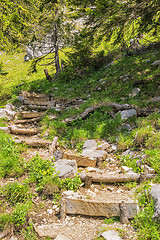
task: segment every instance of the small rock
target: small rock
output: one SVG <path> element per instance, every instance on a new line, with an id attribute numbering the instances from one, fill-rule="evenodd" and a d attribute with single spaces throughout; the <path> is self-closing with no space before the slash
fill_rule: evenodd
<path id="1" fill-rule="evenodd" d="M 103 143 L 97 147 L 97 150 L 105 150 L 109 148 L 110 147 L 110 143 L 109 145 L 106 141 L 105 143 Z"/>
<path id="2" fill-rule="evenodd" d="M 63 179 L 66 178 L 71 178 L 75 176 L 77 172 L 77 164 L 76 160 L 62 159 L 61 159 L 55 162 L 55 169 L 57 173 L 58 171 L 58 176 Z"/>
<path id="3" fill-rule="evenodd" d="M 136 162 L 136 166 L 141 168 L 141 165 L 143 165 L 143 163 L 142 159 L 138 159 Z"/>
<path id="4" fill-rule="evenodd" d="M 152 186 L 150 193 L 152 197 L 155 204 L 155 211 L 153 217 L 154 219 L 157 218 L 160 220 L 160 184 L 154 184 L 156 185 Z"/>
<path id="5" fill-rule="evenodd" d="M 93 140 L 87 140 L 84 142 L 83 149 L 93 149 L 93 150 L 97 149 L 97 142 L 96 141 L 92 139 Z"/>
<path id="6" fill-rule="evenodd" d="M 129 149 L 122 153 L 122 157 L 123 156 L 127 157 L 125 156 L 129 155 L 131 159 L 135 154 L 134 152 Z"/>
<path id="7" fill-rule="evenodd" d="M 65 236 L 60 234 L 61 235 L 59 235 L 54 239 L 57 240 L 69 240 L 71 239 Z"/>
<path id="8" fill-rule="evenodd" d="M 53 212 L 53 210 L 51 209 L 47 209 L 47 212 L 50 214 L 54 213 Z"/>
<path id="9" fill-rule="evenodd" d="M 129 97 L 134 97 L 138 95 L 141 91 L 139 88 L 134 88 L 131 93 L 130 95 L 129 93 Z"/>
<path id="10" fill-rule="evenodd" d="M 143 167 L 142 166 L 144 173 L 149 174 L 155 174 L 155 170 L 147 165 L 142 165 Z"/>
<path id="11" fill-rule="evenodd" d="M 117 231 L 113 230 L 109 230 L 109 231 L 104 232 L 100 235 L 106 240 L 122 240 L 122 239 L 119 235 Z"/>
<path id="12" fill-rule="evenodd" d="M 154 66 L 159 66 L 160 64 L 160 60 L 157 60 L 150 65 Z"/>
<path id="13" fill-rule="evenodd" d="M 133 169 L 126 166 L 121 166 L 121 171 L 124 173 L 129 172 L 133 172 Z"/>
<path id="14" fill-rule="evenodd" d="M 81 155 L 84 157 L 86 157 L 99 160 L 105 160 L 107 156 L 107 152 L 102 150 L 97 150 L 85 149 L 83 150 Z"/>
<path id="15" fill-rule="evenodd" d="M 122 120 L 126 120 L 131 117 L 136 116 L 137 116 L 137 111 L 134 109 L 128 109 L 130 110 L 125 110 L 118 112 L 121 114 L 121 118 Z"/>

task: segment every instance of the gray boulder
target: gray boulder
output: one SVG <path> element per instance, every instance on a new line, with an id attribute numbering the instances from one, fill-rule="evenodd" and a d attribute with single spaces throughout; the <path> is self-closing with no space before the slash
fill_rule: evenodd
<path id="1" fill-rule="evenodd" d="M 59 177 L 63 179 L 67 178 L 71 178 L 75 176 L 77 172 L 77 164 L 76 160 L 61 159 L 57 161 L 56 161 L 54 165 L 55 167 L 56 172 L 57 172 Z"/>
<path id="2" fill-rule="evenodd" d="M 121 114 L 121 118 L 122 120 L 126 120 L 131 117 L 136 116 L 137 116 L 137 111 L 134 109 L 128 109 L 130 110 L 125 110 L 118 112 Z"/>
<path id="3" fill-rule="evenodd" d="M 155 211 L 153 217 L 155 219 L 159 219 L 160 222 L 160 184 L 155 184 L 151 189 L 150 193 L 155 204 Z"/>
<path id="4" fill-rule="evenodd" d="M 14 117 L 16 113 L 14 110 L 14 106 L 11 104 L 7 104 L 6 103 L 5 108 L 1 108 L 0 111 L 0 118 L 7 118 L 8 120 L 12 120 Z"/>
<path id="5" fill-rule="evenodd" d="M 107 156 L 108 155 L 106 151 L 100 150 L 93 150 L 89 149 L 85 149 L 83 150 L 81 155 L 84 157 L 87 157 L 93 159 L 101 160 L 105 160 Z"/>
<path id="6" fill-rule="evenodd" d="M 83 149 L 94 149 L 92 150 L 97 149 L 97 142 L 93 139 L 89 139 L 91 140 L 87 140 L 84 142 Z"/>
<path id="7" fill-rule="evenodd" d="M 119 235 L 117 231 L 113 230 L 109 230 L 109 231 L 104 232 L 100 235 L 106 240 L 122 240 L 122 239 Z"/>

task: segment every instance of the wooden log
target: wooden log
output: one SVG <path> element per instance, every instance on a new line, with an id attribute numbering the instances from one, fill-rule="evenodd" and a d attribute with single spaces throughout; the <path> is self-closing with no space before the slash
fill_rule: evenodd
<path id="1" fill-rule="evenodd" d="M 18 120 L 13 123 L 15 124 L 24 124 L 28 123 L 39 122 L 41 119 L 41 117 L 37 117 L 35 118 L 23 120 Z"/>
<path id="2" fill-rule="evenodd" d="M 57 146 L 58 138 L 56 135 L 53 139 L 52 144 L 50 148 L 50 153 L 48 154 L 53 155 L 55 151 Z"/>
<path id="3" fill-rule="evenodd" d="M 92 177 L 91 176 L 87 176 L 85 180 L 85 188 L 90 188 L 92 183 Z"/>
<path id="4" fill-rule="evenodd" d="M 38 129 L 29 129 L 21 128 L 9 127 L 11 134 L 24 135 L 35 135 L 39 133 Z"/>
<path id="5" fill-rule="evenodd" d="M 98 105 L 92 106 L 94 107 L 90 107 L 86 109 L 84 109 L 86 110 L 77 116 L 73 116 L 65 119 L 61 122 L 68 123 L 73 121 L 77 121 L 79 118 L 84 119 L 88 114 L 93 112 L 101 107 L 106 106 L 114 108 L 117 111 L 124 110 L 133 108 L 134 107 L 133 105 L 125 104 L 119 104 L 111 102 L 105 102 L 107 103 L 102 103 Z"/>
<path id="6" fill-rule="evenodd" d="M 49 74 L 47 69 L 44 69 L 44 72 L 46 77 L 49 82 L 52 82 L 53 80 L 51 76 Z"/>
<path id="7" fill-rule="evenodd" d="M 42 139 L 33 140 L 32 138 L 32 140 L 28 140 L 24 139 L 25 140 L 21 140 L 21 143 L 25 143 L 27 146 L 35 148 L 44 148 L 50 146 L 52 142 L 51 141 L 47 141 Z"/>
<path id="8" fill-rule="evenodd" d="M 84 174 L 80 174 L 80 177 L 82 181 L 85 181 L 86 177 L 88 176 L 92 177 L 92 182 L 96 182 L 101 183 L 99 182 L 110 183 L 120 183 L 131 182 L 129 181 L 135 182 L 133 181 L 139 182 L 140 174 L 135 173 L 131 174 L 133 173 L 127 174 L 117 174 L 113 175 L 105 174 L 93 173 L 89 173 L 85 175 Z M 157 175 L 153 174 L 147 174 L 146 177 L 146 179 L 152 179 Z"/>
<path id="9" fill-rule="evenodd" d="M 128 222 L 128 212 L 127 203 L 126 205 L 125 201 L 123 201 L 119 204 L 120 214 L 120 222 L 123 224 L 127 224 Z"/>
<path id="10" fill-rule="evenodd" d="M 95 167 L 96 165 L 96 161 L 97 163 L 96 159 L 92 159 L 85 157 L 80 156 L 72 155 L 65 153 L 63 155 L 63 159 L 65 159 L 76 160 L 77 164 L 77 166 L 86 167 Z"/>
<path id="11" fill-rule="evenodd" d="M 33 100 L 35 101 L 31 100 L 33 101 L 29 100 L 24 100 L 24 104 L 27 105 L 33 105 L 42 106 L 46 106 L 50 107 L 51 105 L 55 106 L 55 101 L 45 101 L 41 100 L 43 101 Z"/>
<path id="12" fill-rule="evenodd" d="M 50 108 L 48 107 L 50 106 L 44 106 L 30 105 L 26 105 L 26 108 L 29 110 L 36 110 L 45 111 Z"/>
<path id="13" fill-rule="evenodd" d="M 21 112 L 20 115 L 21 118 L 24 119 L 30 119 L 44 116 L 45 113 L 43 112 Z"/>
<path id="14" fill-rule="evenodd" d="M 147 175 L 144 173 L 140 173 L 139 182 L 140 183 L 144 182 L 147 178 Z"/>
<path id="15" fill-rule="evenodd" d="M 63 220 L 65 219 L 66 215 L 66 199 L 65 195 L 62 194 L 60 206 L 60 220 L 64 221 Z"/>

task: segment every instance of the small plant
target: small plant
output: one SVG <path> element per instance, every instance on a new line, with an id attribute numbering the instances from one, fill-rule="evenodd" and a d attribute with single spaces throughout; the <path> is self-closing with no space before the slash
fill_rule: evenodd
<path id="1" fill-rule="evenodd" d="M 17 204 L 12 214 L 12 221 L 15 226 L 17 230 L 22 229 L 27 223 L 27 221 L 28 217 L 31 204 L 32 203 L 28 202 L 24 204 L 20 203 L 17 203 Z"/>
<path id="2" fill-rule="evenodd" d="M 6 134 L 0 130 L 0 147 L 1 145 L 0 152 L 0 157 L 1 161 L 0 162 L 0 177 L 15 176 L 15 175 L 18 176 L 22 174 L 23 172 L 23 163 L 21 159 L 20 160 L 20 156 L 18 148 L 16 147 L 14 142 L 9 135 Z"/>
<path id="3" fill-rule="evenodd" d="M 18 182 L 14 182 L 16 183 L 8 184 L 4 187 L 4 194 L 3 192 L 4 197 L 8 200 L 7 201 L 13 205 L 15 205 L 17 203 L 22 203 L 27 201 L 30 197 L 30 195 L 28 191 L 29 190 L 27 186 L 24 184 Z"/>
<path id="4" fill-rule="evenodd" d="M 120 217 L 113 217 L 109 218 L 105 218 L 104 223 L 107 224 L 111 224 L 115 222 L 120 222 Z"/>
<path id="5" fill-rule="evenodd" d="M 146 184 L 142 186 L 137 190 L 138 198 L 140 209 L 140 211 L 134 219 L 133 222 L 134 225 L 137 230 L 137 232 L 138 240 L 159 240 L 160 238 L 160 228 L 159 221 L 155 220 L 153 220 L 154 206 L 153 200 L 150 198 L 148 193 L 150 188 L 150 184 L 146 183 Z"/>

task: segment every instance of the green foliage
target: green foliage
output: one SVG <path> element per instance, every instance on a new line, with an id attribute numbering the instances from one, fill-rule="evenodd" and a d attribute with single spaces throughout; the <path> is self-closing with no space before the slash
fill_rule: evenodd
<path id="1" fill-rule="evenodd" d="M 122 156 L 121 160 L 121 164 L 127 166 L 127 167 L 131 167 L 135 172 L 140 172 L 141 171 L 139 167 L 136 166 L 136 161 L 139 159 L 135 158 L 131 158 L 128 154 L 127 156 Z"/>
<path id="2" fill-rule="evenodd" d="M 1 145 L 0 152 L 0 160 L 1 158 L 0 165 L 0 177 L 14 176 L 18 176 L 23 173 L 23 166 L 20 157 L 18 148 L 16 147 L 14 142 L 9 135 L 5 134 L 4 132 L 0 131 L 0 147 Z"/>
<path id="3" fill-rule="evenodd" d="M 20 232 L 24 239 L 25 240 L 37 240 L 38 238 L 36 232 L 35 232 L 32 224 L 28 224 L 30 225 L 28 226 L 24 229 L 20 230 L 22 231 Z"/>
<path id="4" fill-rule="evenodd" d="M 10 227 L 8 226 L 12 224 L 12 215 L 10 214 L 6 215 L 8 214 L 0 214 L 0 231 L 3 231 L 4 229 Z"/>
<path id="5" fill-rule="evenodd" d="M 75 176 L 73 179 L 67 178 L 63 180 L 60 181 L 59 186 L 59 187 L 63 189 L 76 191 L 80 186 L 82 183 L 80 177 L 81 176 Z"/>
<path id="6" fill-rule="evenodd" d="M 20 230 L 25 227 L 26 224 L 27 226 L 27 219 L 29 215 L 29 212 L 31 208 L 31 202 L 26 202 L 25 204 L 21 203 L 17 203 L 12 213 L 8 214 L 1 214 L 0 217 L 0 230 L 2 231 L 7 228 L 8 230 L 10 225 L 11 228 L 12 227 L 14 226 L 15 229 L 19 231 Z"/>
<path id="7" fill-rule="evenodd" d="M 41 158 L 37 155 L 33 158 L 32 158 L 27 167 L 28 168 L 28 172 L 29 178 L 31 182 L 35 182 L 37 185 L 38 186 L 44 183 L 46 177 L 51 176 L 53 176 L 52 175 L 54 171 L 53 165 L 49 160 L 45 160 Z"/>
<path id="8" fill-rule="evenodd" d="M 149 192 L 150 186 L 149 184 L 145 184 L 145 185 L 138 189 L 137 191 L 140 208 L 140 212 L 138 214 L 134 219 L 133 222 L 134 225 L 137 230 L 138 240 L 143 240 L 141 239 L 148 240 L 159 240 L 160 238 L 160 226 L 158 221 L 152 219 L 154 211 L 154 205 L 153 201 L 149 196 Z"/>
<path id="9" fill-rule="evenodd" d="M 120 222 L 120 217 L 113 217 L 109 218 L 105 218 L 104 223 L 105 224 L 112 224 L 116 222 Z"/>
<path id="10" fill-rule="evenodd" d="M 24 203 L 26 204 L 21 203 L 17 203 L 14 210 L 12 214 L 12 221 L 15 226 L 18 230 L 22 229 L 26 224 L 27 217 L 28 217 L 31 206 L 31 203 L 29 202 Z"/>
<path id="11" fill-rule="evenodd" d="M 18 183 L 20 182 L 14 182 L 16 183 L 11 183 L 6 185 L 3 190 L 3 195 L 6 199 L 7 201 L 13 205 L 15 205 L 17 203 L 21 203 L 25 202 L 29 199 L 30 195 L 28 191 L 29 189 L 26 184 Z"/>

